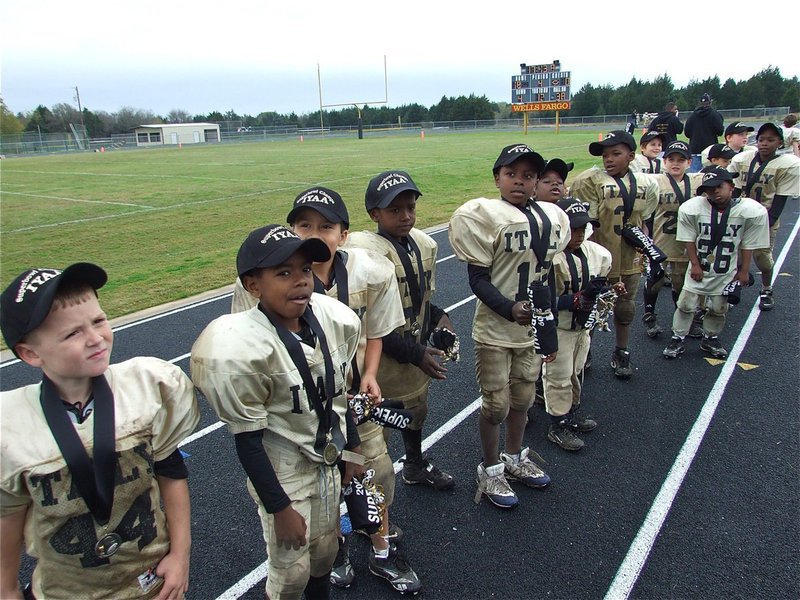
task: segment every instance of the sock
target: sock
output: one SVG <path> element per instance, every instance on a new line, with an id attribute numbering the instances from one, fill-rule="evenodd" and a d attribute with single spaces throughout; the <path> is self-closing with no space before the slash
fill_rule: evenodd
<path id="1" fill-rule="evenodd" d="M 521 453 L 514 454 L 506 453 L 506 456 L 510 458 L 513 464 L 518 464 L 520 460 L 520 457 Z"/>
<path id="2" fill-rule="evenodd" d="M 407 463 L 422 464 L 423 462 L 422 451 L 421 446 L 422 434 L 421 430 L 401 429 Z"/>
<path id="3" fill-rule="evenodd" d="M 627 351 L 627 347 L 623 347 L 615 346 L 615 351 L 619 352 L 626 351 Z"/>
<path id="4" fill-rule="evenodd" d="M 304 593 L 306 600 L 330 600 L 331 591 L 330 578 L 330 571 L 326 575 L 319 577 L 310 577 L 304 591 Z"/>
<path id="5" fill-rule="evenodd" d="M 375 557 L 384 559 L 388 558 L 389 554 L 389 546 L 382 550 L 377 550 L 373 545 L 373 552 Z"/>
<path id="6" fill-rule="evenodd" d="M 655 307 L 657 300 L 658 294 L 645 291 L 643 295 L 644 303 L 644 313 L 651 313 L 655 314 Z"/>

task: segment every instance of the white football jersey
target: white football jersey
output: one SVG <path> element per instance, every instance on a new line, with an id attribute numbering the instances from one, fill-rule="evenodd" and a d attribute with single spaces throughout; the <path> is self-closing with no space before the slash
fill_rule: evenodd
<path id="1" fill-rule="evenodd" d="M 404 267 L 394 246 L 390 241 L 376 233 L 364 231 L 350 233 L 345 249 L 356 248 L 367 249 L 387 259 L 393 264 L 397 287 L 404 315 L 404 322 L 394 330 L 402 336 L 423 344 L 422 337 L 429 324 L 431 298 L 435 290 L 435 276 L 437 245 L 433 239 L 421 230 L 412 229 L 409 233 L 419 248 L 425 279 L 425 292 L 422 299 L 421 314 L 414 316 L 413 305 Z M 430 377 L 415 365 L 399 363 L 385 353 L 382 355 L 377 379 L 384 396 L 392 399 L 405 400 L 419 396 L 427 390 L 430 383 Z M 415 277 L 419 278 L 417 257 L 411 252 L 409 258 Z M 420 331 L 416 336 L 412 332 L 416 322 L 419 326 Z"/>
<path id="2" fill-rule="evenodd" d="M 668 173 L 652 176 L 658 185 L 659 201 L 654 216 L 652 237 L 655 245 L 667 255 L 668 260 L 674 261 L 687 262 L 688 258 L 684 243 L 676 241 L 678 207 L 681 203 L 670 181 L 671 177 Z M 679 189 L 685 196 L 682 200 L 683 202 L 695 196 L 699 185 L 702 181 L 702 173 L 685 173 L 684 178 L 678 185 Z M 688 194 L 686 194 L 686 186 L 687 181 L 689 186 Z"/>
<path id="3" fill-rule="evenodd" d="M 544 262 L 539 263 L 531 248 L 531 225 L 523 210 L 501 199 L 476 198 L 465 203 L 454 212 L 449 225 L 449 236 L 455 255 L 463 262 L 490 269 L 492 283 L 504 297 L 514 302 L 528 300 L 527 290 L 530 282 L 547 280 L 553 259 L 569 242 L 571 231 L 567 214 L 555 204 L 540 202 L 535 205 L 542 209 L 551 226 Z M 481 343 L 511 347 L 526 347 L 534 344 L 534 339 L 528 336 L 528 328 L 507 320 L 478 299 L 473 324 L 473 339 Z M 536 220 L 542 233 L 542 220 L 534 211 L 530 211 Z"/>
<path id="4" fill-rule="evenodd" d="M 323 462 L 322 456 L 314 447 L 320 425 L 320 420 L 306 391 L 302 377 L 274 327 L 257 306 L 247 311 L 218 317 L 207 326 L 193 345 L 191 355 L 191 376 L 198 389 L 202 391 L 217 414 L 233 434 L 264 429 L 267 435 L 279 436 L 294 446 L 312 462 Z M 315 293 L 311 298 L 310 305 L 325 334 L 333 363 L 336 395 L 333 400 L 333 409 L 338 417 L 340 434 L 346 439 L 345 412 L 347 408 L 346 380 L 351 361 L 356 352 L 360 335 L 360 322 L 353 310 L 334 299 Z M 314 349 L 304 343 L 300 344 L 314 380 L 323 384 L 326 373 L 321 345 L 317 339 Z"/>
<path id="5" fill-rule="evenodd" d="M 750 198 L 740 198 L 732 200 L 726 229 L 718 245 L 710 251 L 711 237 L 711 204 L 705 196 L 697 196 L 682 204 L 678 211 L 678 224 L 676 238 L 678 242 L 694 242 L 701 262 L 706 262 L 710 265 L 701 282 L 694 281 L 691 277 L 691 269 L 687 270 L 683 288 L 698 294 L 720 295 L 723 289 L 733 278 L 737 269 L 737 258 L 740 250 L 754 250 L 762 248 L 769 248 L 769 233 L 767 212 L 765 208 Z"/>
<path id="6" fill-rule="evenodd" d="M 637 153 L 630 165 L 630 169 L 635 172 L 639 173 L 656 174 L 664 172 L 663 159 L 659 158 L 651 159 L 641 154 Z"/>
<path id="7" fill-rule="evenodd" d="M 40 401 L 41 383 L 0 393 L 2 412 L 2 478 L 0 490 L 0 515 L 5 516 L 26 508 L 25 543 L 27 553 L 38 560 L 32 579 L 34 595 L 38 598 L 72 599 L 93 597 L 138 598 L 143 596 L 137 577 L 156 565 L 169 550 L 169 537 L 153 463 L 167 458 L 194 429 L 199 421 L 199 412 L 192 383 L 179 367 L 153 357 L 140 357 L 109 366 L 105 375 L 114 396 L 116 450 L 118 458 L 112 510 L 107 529 L 98 525 L 77 490 L 72 475 L 44 417 Z M 95 543 L 108 532 L 116 532 L 123 538 L 119 550 L 109 558 L 99 558 L 95 552 Z M 94 443 L 94 410 L 84 421 L 74 425 L 79 437 L 90 456 Z"/>
<path id="8" fill-rule="evenodd" d="M 768 162 L 750 189 L 749 197 L 760 203 L 769 210 L 775 195 L 800 196 L 800 159 L 790 154 L 785 154 L 777 156 Z M 730 163 L 728 170 L 735 175 L 734 183 L 737 189 L 746 190 L 748 179 L 754 177 L 758 172 L 760 165 L 757 152 L 739 153 Z"/>
<path id="9" fill-rule="evenodd" d="M 598 244 L 586 239 L 576 251 L 566 250 L 553 259 L 553 268 L 555 281 L 556 295 L 573 294 L 585 289 L 583 282 L 598 277 L 606 277 L 610 271 L 612 258 L 610 252 Z M 574 313 L 568 310 L 563 310 L 559 312 L 558 328 L 568 330 L 572 330 L 580 328 L 572 321 Z M 584 278 L 584 262 L 583 257 L 589 274 Z M 574 266 L 574 273 L 570 265 Z"/>
<path id="10" fill-rule="evenodd" d="M 590 220 L 599 222 L 599 226 L 595 227 L 592 240 L 605 247 L 612 255 L 612 267 L 608 277 L 612 278 L 641 272 L 641 261 L 645 259 L 634 248 L 623 241 L 621 236 L 624 212 L 624 206 L 619 187 L 614 178 L 606 174 L 604 170 L 591 168 L 578 175 L 572 183 L 572 193 L 574 197 L 588 203 Z M 629 220 L 632 225 L 643 227 L 643 223 L 653 214 L 658 204 L 658 187 L 651 174 L 635 173 L 636 191 L 633 208 Z M 626 186 L 630 185 L 628 173 L 622 178 Z"/>

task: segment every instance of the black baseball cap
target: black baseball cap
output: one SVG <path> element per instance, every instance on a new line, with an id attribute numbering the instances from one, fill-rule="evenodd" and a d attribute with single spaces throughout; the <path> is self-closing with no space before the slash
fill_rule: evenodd
<path id="1" fill-rule="evenodd" d="M 402 192 L 410 190 L 414 192 L 417 198 L 422 195 L 415 183 L 407 172 L 398 170 L 392 171 L 385 171 L 372 178 L 369 183 L 365 195 L 365 204 L 367 212 L 377 207 L 381 209 L 388 207 L 397 196 Z"/>
<path id="2" fill-rule="evenodd" d="M 725 130 L 725 136 L 735 134 L 755 131 L 755 129 L 743 122 L 734 122 L 727 126 Z"/>
<path id="3" fill-rule="evenodd" d="M 778 126 L 771 122 L 767 122 L 760 126 L 757 132 L 757 138 L 761 136 L 763 132 L 767 130 L 771 130 L 776 133 L 781 140 L 785 139 L 784 138 L 782 129 Z"/>
<path id="4" fill-rule="evenodd" d="M 561 159 L 555 158 L 546 162 L 540 173 L 540 177 L 544 175 L 548 171 L 553 171 L 559 175 L 562 179 L 562 181 L 566 181 L 568 174 L 574 167 L 574 162 L 567 163 Z"/>
<path id="5" fill-rule="evenodd" d="M 507 166 L 523 158 L 529 158 L 533 161 L 537 174 L 541 173 L 545 165 L 545 161 L 542 156 L 531 148 L 526 144 L 515 144 L 504 147 L 495 162 L 493 168 L 493 173 L 496 174 L 503 166 Z"/>
<path id="6" fill-rule="evenodd" d="M 563 210 L 568 215 L 571 229 L 575 229 L 583 227 L 590 222 L 588 211 L 588 205 L 578 199 L 572 198 L 564 198 L 557 203 L 557 206 Z"/>
<path id="7" fill-rule="evenodd" d="M 662 144 L 663 145 L 667 143 L 667 138 L 663 134 L 656 131 L 646 131 L 640 138 L 640 146 L 644 145 L 657 138 L 661 140 Z"/>
<path id="8" fill-rule="evenodd" d="M 706 189 L 716 188 L 726 182 L 732 183 L 734 178 L 733 174 L 726 169 L 715 165 L 704 168 L 701 172 L 703 173 L 702 183 L 697 187 L 697 193 L 700 194 Z"/>
<path id="9" fill-rule="evenodd" d="M 686 142 L 680 140 L 676 140 L 667 145 L 663 152 L 665 158 L 671 154 L 679 154 L 685 158 L 690 159 L 692 155 Z"/>
<path id="10" fill-rule="evenodd" d="M 602 141 L 592 142 L 589 146 L 589 151 L 592 156 L 602 156 L 603 148 L 607 147 L 622 144 L 630 148 L 631 151 L 635 152 L 637 147 L 635 140 L 632 135 L 623 130 L 613 130 L 608 133 Z"/>
<path id="11" fill-rule="evenodd" d="M 714 144 L 709 148 L 708 157 L 709 159 L 716 158 L 723 158 L 729 160 L 736 156 L 737 153 L 726 144 Z"/>
<path id="12" fill-rule="evenodd" d="M 342 223 L 345 229 L 349 229 L 349 215 L 345 204 L 340 194 L 333 190 L 323 187 L 314 187 L 301 192 L 294 200 L 293 207 L 287 217 L 287 223 L 293 225 L 299 213 L 304 209 L 312 209 L 318 212 L 327 220 L 332 223 Z"/>
<path id="13" fill-rule="evenodd" d="M 7 345 L 16 354 L 14 347 L 29 333 L 43 323 L 49 313 L 56 293 L 61 286 L 67 283 L 83 283 L 92 287 L 95 291 L 103 287 L 107 281 L 107 274 L 103 269 L 93 263 L 75 263 L 62 270 L 51 268 L 35 268 L 24 271 L 4 290 L 0 299 L 0 326 Z"/>
<path id="14" fill-rule="evenodd" d="M 709 93 L 703 93 L 700 98 L 700 102 L 703 103 L 709 103 L 713 100 L 712 99 Z"/>
<path id="15" fill-rule="evenodd" d="M 303 252 L 311 262 L 325 262 L 331 258 L 330 251 L 326 244 L 318 238 L 308 238 L 304 240 L 286 227 L 276 224 L 271 224 L 251 232 L 242 244 L 237 254 L 237 272 L 240 278 L 246 273 L 257 268 L 273 267 L 282 264 L 296 252 Z"/>

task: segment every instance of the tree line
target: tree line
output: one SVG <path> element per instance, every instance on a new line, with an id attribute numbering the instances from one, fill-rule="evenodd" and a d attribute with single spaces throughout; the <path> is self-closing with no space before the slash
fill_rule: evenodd
<path id="1" fill-rule="evenodd" d="M 659 112 L 667 102 L 676 102 L 682 111 L 687 112 L 694 108 L 703 93 L 710 93 L 717 109 L 747 108 L 765 106 L 789 106 L 791 111 L 797 111 L 800 106 L 800 83 L 797 76 L 784 78 L 777 67 L 770 66 L 746 80 L 736 82 L 731 77 L 722 82 L 717 75 L 701 80 L 692 80 L 684 87 L 676 89 L 669 75 L 664 74 L 649 82 L 634 78 L 622 86 L 584 84 L 573 96 L 571 110 L 561 112 L 561 116 L 588 116 L 637 112 Z M 49 108 L 41 104 L 28 113 L 13 113 L 0 98 L 0 134 L 27 132 L 55 133 L 69 132 L 69 125 L 83 125 L 91 138 L 108 137 L 112 134 L 130 133 L 137 125 L 155 123 L 209 122 L 235 124 L 239 127 L 319 127 L 320 115 L 318 110 L 307 114 L 262 112 L 257 115 L 238 114 L 233 110 L 193 115 L 177 108 L 162 116 L 148 110 L 125 107 L 114 113 L 84 109 L 80 112 L 69 103 L 60 103 Z M 367 106 L 360 109 L 363 126 L 387 124 L 506 119 L 520 114 L 512 112 L 510 102 L 491 102 L 485 95 L 453 97 L 443 96 L 438 103 L 428 107 L 415 103 L 398 106 Z M 354 106 L 333 111 L 324 110 L 322 116 L 325 127 L 358 125 L 359 109 Z M 543 117 L 554 116 L 554 112 L 541 112 L 534 115 Z"/>

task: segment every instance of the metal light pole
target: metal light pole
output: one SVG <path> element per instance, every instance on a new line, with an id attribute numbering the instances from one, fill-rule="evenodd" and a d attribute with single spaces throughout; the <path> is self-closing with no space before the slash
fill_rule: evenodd
<path id="1" fill-rule="evenodd" d="M 80 98 L 79 91 L 77 86 L 74 87 L 76 94 L 76 98 L 78 106 L 80 116 L 80 120 L 84 136 L 88 139 L 88 137 L 84 122 L 84 118 Z"/>

